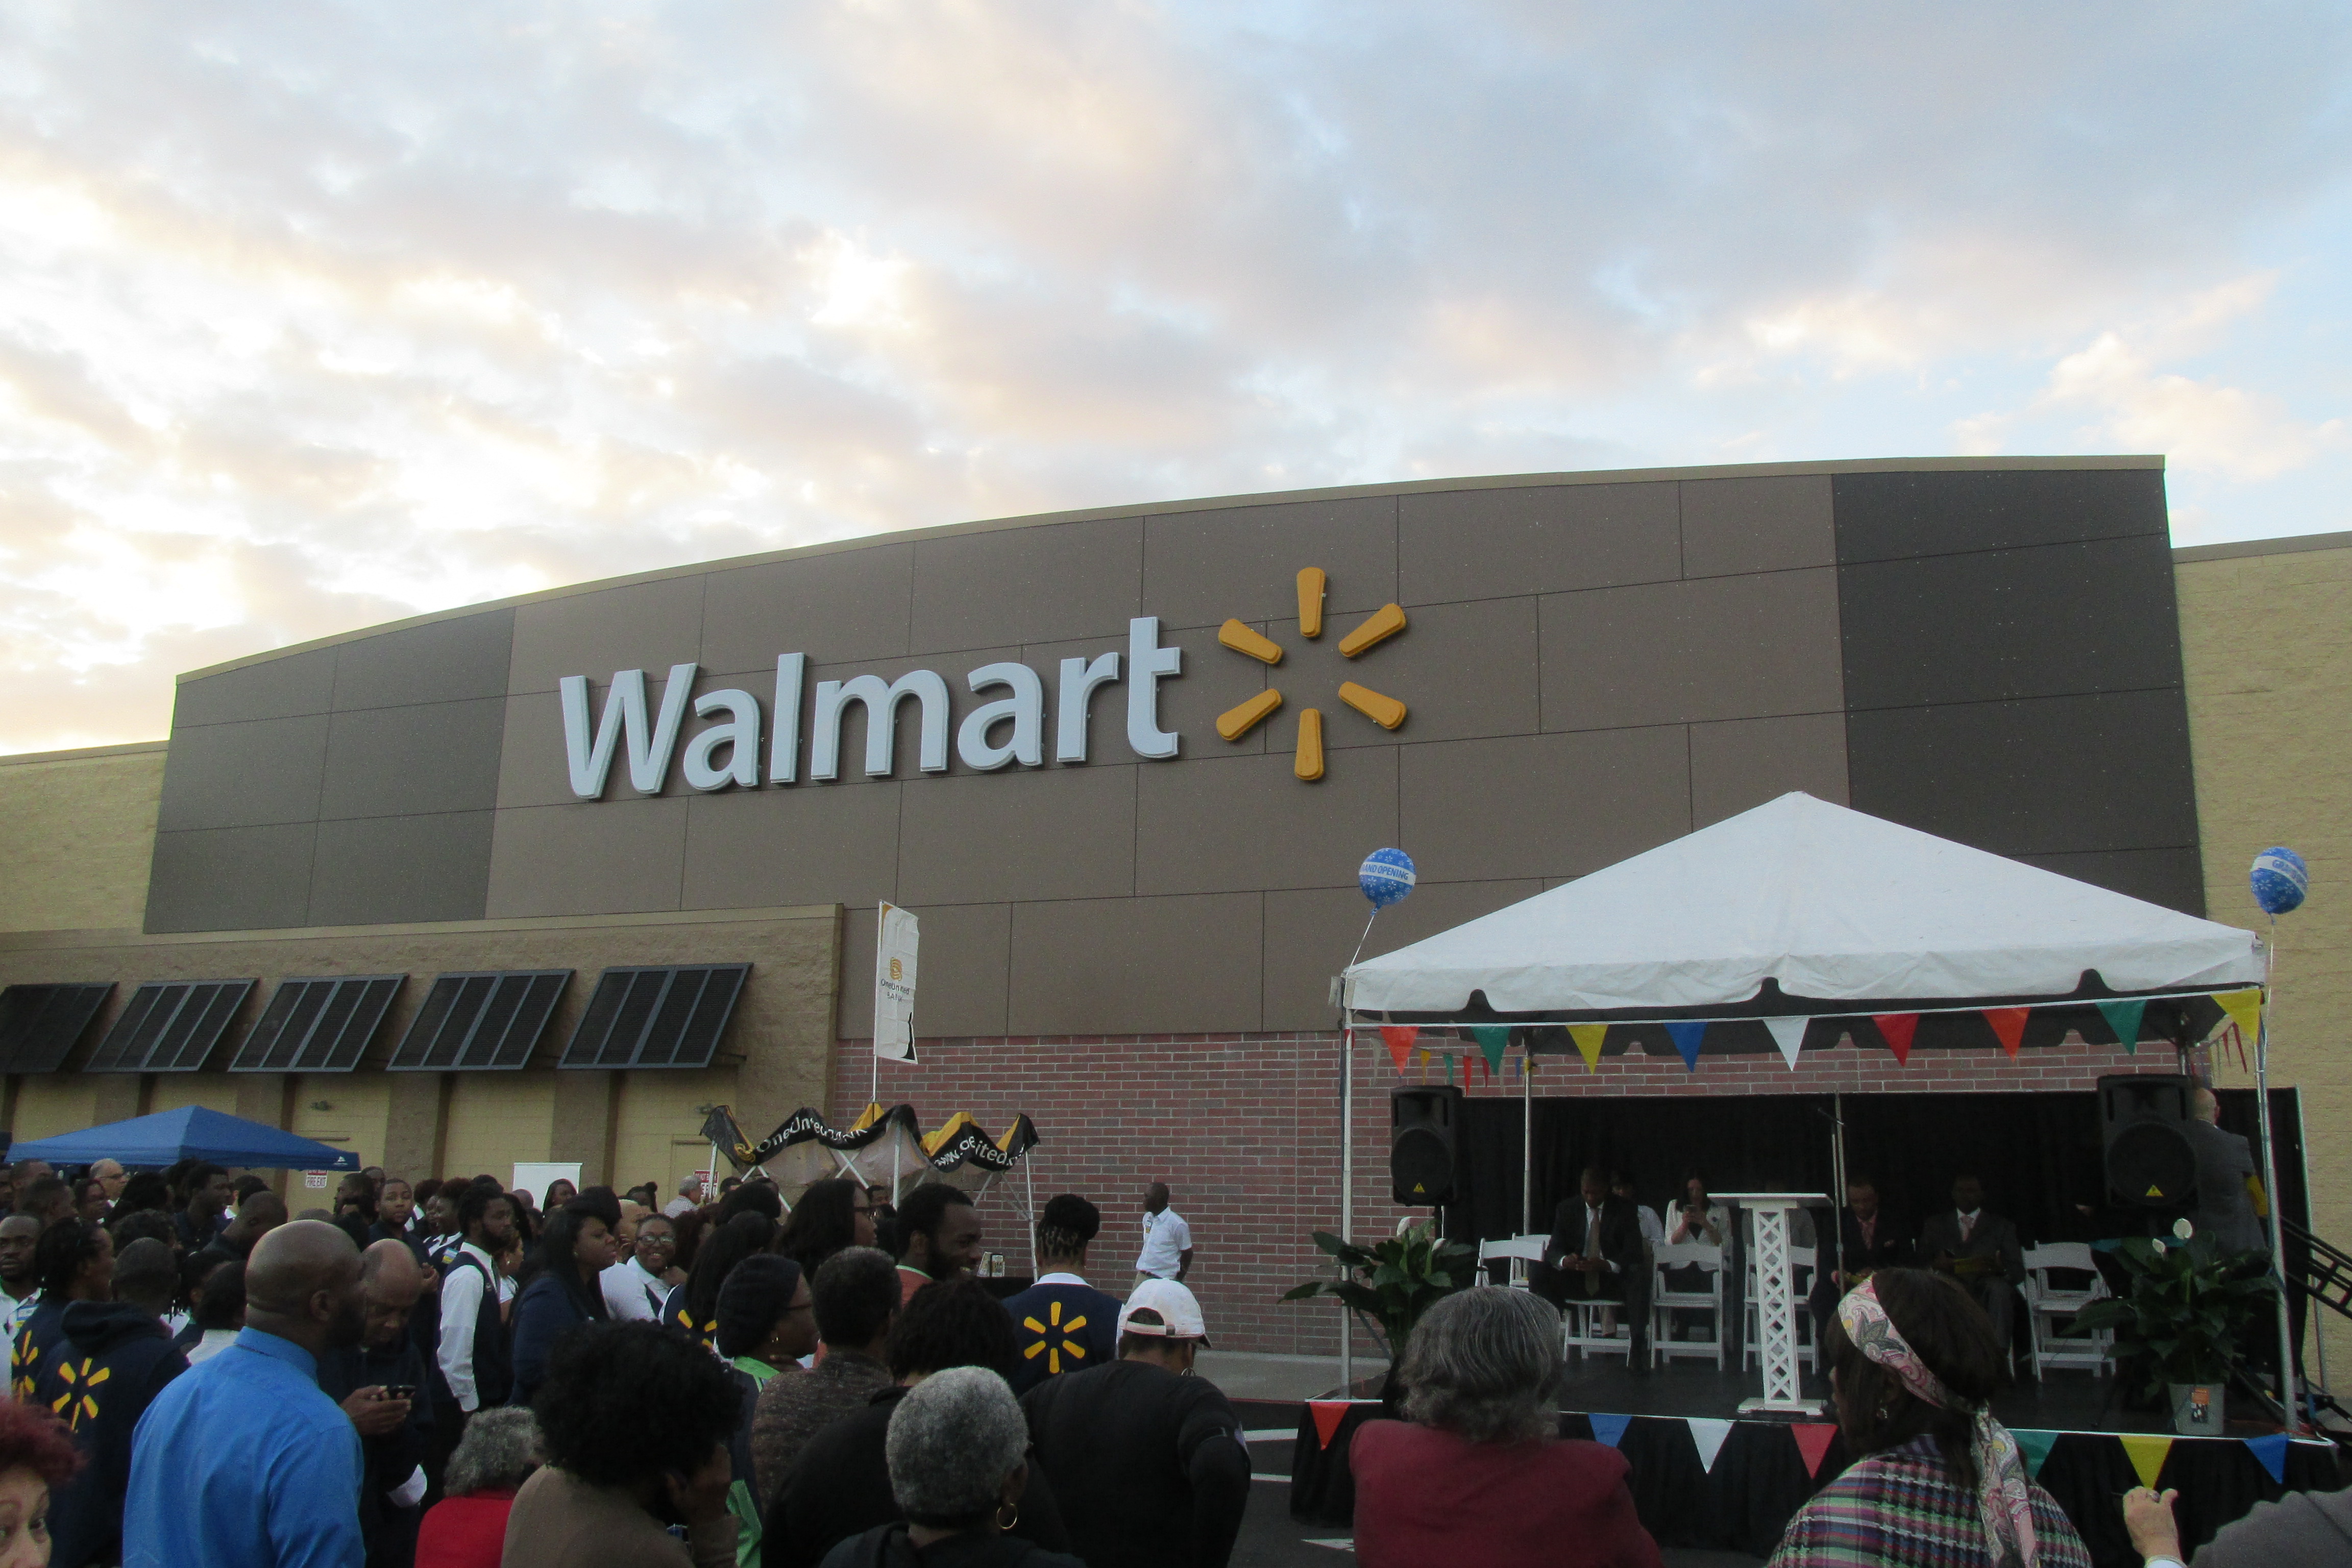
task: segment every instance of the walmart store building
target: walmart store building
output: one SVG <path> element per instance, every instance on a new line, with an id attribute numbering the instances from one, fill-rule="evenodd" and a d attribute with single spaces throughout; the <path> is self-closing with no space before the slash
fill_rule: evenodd
<path id="1" fill-rule="evenodd" d="M 723 1102 L 754 1138 L 803 1105 L 853 1118 L 866 1101 L 877 902 L 921 916 L 920 1065 L 881 1068 L 882 1099 L 1001 1129 L 1022 1110 L 1036 1121 L 1038 1189 L 1089 1192 L 1115 1220 L 1096 1272 L 1122 1276 L 1140 1185 L 1166 1178 L 1195 1229 L 1211 1321 L 1241 1348 L 1321 1350 L 1328 1320 L 1272 1304 L 1338 1210 L 1337 1050 L 1326 994 L 1365 917 L 1351 872 L 1370 847 L 1401 844 L 1419 861 L 1421 890 L 1381 922 L 1377 951 L 1489 911 L 1794 788 L 2182 910 L 2252 924 L 2244 866 L 2267 843 L 2294 844 L 2314 864 L 2314 898 L 2287 931 L 2277 1024 L 2282 1079 L 2301 1089 L 2320 1234 L 2352 1235 L 2352 1097 L 2334 1029 L 2352 983 L 2344 826 L 2351 818 L 2352 535 L 2173 551 L 2160 458 L 1873 461 L 1448 480 L 1124 508 L 940 528 L 580 585 L 332 638 L 182 677 L 168 742 L 0 759 L 0 984 L 80 986 L 86 1021 L 5 1037 L 5 1124 L 20 1140 L 194 1102 L 273 1122 L 416 1176 L 576 1159 L 593 1180 L 669 1179 L 709 1163 L 699 1108 Z M 2085 1089 L 2102 1072 L 2152 1066 L 2086 1046 L 1916 1078 L 1847 1045 L 1786 1068 L 1707 1059 L 1677 1093 Z M 1360 1214 L 1383 1224 L 1384 1072 L 1360 1075 Z M 1648 1092 L 1642 1073 L 1584 1079 L 1545 1068 L 1541 1095 Z M 991 1199 L 995 1239 L 1015 1257 L 1013 1208 Z"/>

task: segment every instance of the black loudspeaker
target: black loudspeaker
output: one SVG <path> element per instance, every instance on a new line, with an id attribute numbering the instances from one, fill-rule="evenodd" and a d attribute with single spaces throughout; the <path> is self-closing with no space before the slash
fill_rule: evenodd
<path id="1" fill-rule="evenodd" d="M 1425 1086 L 1392 1088 L 1390 1163 L 1393 1201 L 1407 1206 L 1430 1206 L 1452 1203 L 1455 1197 L 1458 1142 L 1464 1097 L 1458 1088 Z"/>
<path id="2" fill-rule="evenodd" d="M 2097 1082 L 2105 1175 L 2112 1198 L 2119 1204 L 2157 1208 L 2187 1207 L 2196 1201 L 2196 1157 L 2185 1129 L 2191 1115 L 2192 1080 L 2183 1075 L 2104 1077 Z"/>

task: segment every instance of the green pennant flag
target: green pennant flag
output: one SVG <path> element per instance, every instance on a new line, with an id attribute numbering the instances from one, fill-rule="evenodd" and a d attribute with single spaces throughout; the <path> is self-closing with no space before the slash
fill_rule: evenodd
<path id="1" fill-rule="evenodd" d="M 2059 1433 L 2052 1430 L 2010 1428 L 2011 1434 L 2017 1442 L 2027 1462 L 2030 1475 L 2037 1478 L 2051 1454 Z"/>
<path id="2" fill-rule="evenodd" d="M 1454 1086 L 1454 1053 L 1451 1052 L 1442 1053 L 1445 1069 L 1445 1085 L 1450 1088 Z"/>
<path id="3" fill-rule="evenodd" d="M 2107 1024 L 2115 1032 L 2126 1054 L 2136 1054 L 2137 1037 L 2146 1005 L 2146 999 L 2126 999 L 2097 1002 L 2095 1005 Z"/>
<path id="4" fill-rule="evenodd" d="M 1508 1044 L 1509 1028 L 1502 1026 L 1482 1026 L 1474 1027 L 1472 1032 L 1486 1059 L 1491 1076 L 1500 1072 Z"/>

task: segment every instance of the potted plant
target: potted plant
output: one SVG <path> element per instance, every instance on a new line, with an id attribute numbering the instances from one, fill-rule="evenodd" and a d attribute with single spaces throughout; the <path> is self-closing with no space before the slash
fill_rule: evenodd
<path id="1" fill-rule="evenodd" d="M 1347 1274 L 1341 1279 L 1312 1279 L 1287 1291 L 1280 1300 L 1295 1301 L 1334 1296 L 1372 1333 L 1393 1370 L 1416 1323 L 1435 1301 L 1472 1282 L 1477 1253 L 1474 1246 L 1444 1240 L 1433 1222 L 1424 1221 L 1366 1248 L 1323 1231 L 1312 1233 L 1317 1247 L 1340 1262 Z"/>
<path id="2" fill-rule="evenodd" d="M 2176 1431 L 2185 1435 L 2217 1435 L 2221 1429 L 2224 1389 L 2248 1335 L 2259 1332 L 2276 1299 L 2273 1276 L 2242 1258 L 2221 1256 L 2209 1238 L 2191 1235 L 2181 1239 L 2128 1237 L 2118 1244 L 2117 1256 L 2129 1278 L 2127 1289 L 2119 1297 L 2093 1303 L 2074 1316 L 2075 1326 L 2085 1331 L 2112 1330 L 2121 1373 L 2139 1375 L 2145 1396 L 2163 1399 L 2171 1412 Z"/>

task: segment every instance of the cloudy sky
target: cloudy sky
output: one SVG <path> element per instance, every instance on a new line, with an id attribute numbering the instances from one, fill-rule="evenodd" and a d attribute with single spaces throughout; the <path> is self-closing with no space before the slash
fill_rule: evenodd
<path id="1" fill-rule="evenodd" d="M 2352 13 L 2340 6 L 1906 6 L 1031 3 L 308 5 L 17 2 L 0 11 L 0 657 L 11 679 L 0 751 L 160 736 L 175 671 L 408 614 L 633 570 L 910 526 L 1076 506 L 1452 474 L 1945 453 L 2165 452 L 2181 543 L 2352 528 Z"/>

